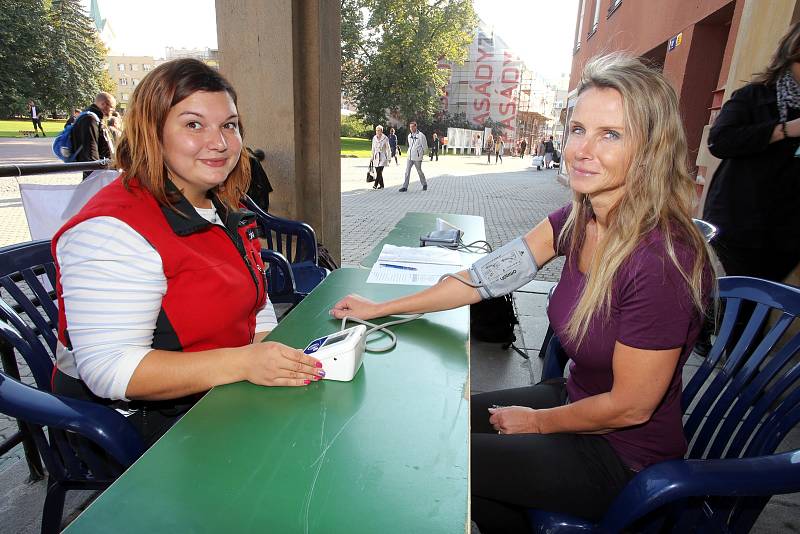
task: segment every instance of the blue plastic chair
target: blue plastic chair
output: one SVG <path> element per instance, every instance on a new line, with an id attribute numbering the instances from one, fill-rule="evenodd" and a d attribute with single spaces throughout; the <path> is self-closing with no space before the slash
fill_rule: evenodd
<path id="1" fill-rule="evenodd" d="M 275 251 L 267 249 L 262 249 L 261 252 L 262 259 L 267 267 L 266 272 L 267 284 L 269 299 L 274 303 L 288 303 L 294 305 L 298 304 L 307 294 L 299 292 L 297 289 L 292 269 L 287 259 L 281 254 Z"/>
<path id="2" fill-rule="evenodd" d="M 709 532 L 749 532 L 771 495 L 800 492 L 800 450 L 774 454 L 781 441 L 800 419 L 800 364 L 794 361 L 800 350 L 800 334 L 788 335 L 787 328 L 800 317 L 800 288 L 749 277 L 727 277 L 719 279 L 719 295 L 726 303 L 719 334 L 709 354 L 683 391 L 684 431 L 690 446 L 685 459 L 662 462 L 641 471 L 622 491 L 598 524 L 570 516 L 537 510 L 529 510 L 532 527 L 536 533 L 595 532 Z M 555 335 L 551 340 L 545 360 L 551 373 L 560 366 L 562 377 L 566 356 Z M 755 303 L 755 308 L 740 335 L 735 325 L 745 302 Z M 777 322 L 766 331 L 762 330 L 771 311 L 780 313 Z"/>
<path id="3" fill-rule="evenodd" d="M 319 266 L 316 235 L 312 227 L 305 223 L 277 217 L 264 211 L 253 202 L 249 197 L 245 196 L 242 203 L 256 215 L 258 223 L 269 250 L 279 253 L 289 262 L 294 280 L 295 292 L 302 297 L 309 294 L 329 273 L 327 269 Z M 280 271 L 273 274 L 274 281 L 282 287 L 288 283 L 283 273 Z M 277 300 L 273 299 L 274 302 L 291 302 L 291 300 Z"/>
<path id="4" fill-rule="evenodd" d="M 14 311 L 10 314 L 5 312 L 0 307 L 0 318 L 8 322 L 34 347 L 43 349 L 48 358 L 49 367 L 35 363 L 30 366 L 38 388 L 46 391 L 50 390 L 50 375 L 56 350 L 58 314 L 54 290 L 56 273 L 48 239 L 0 247 L 0 300 Z"/>
<path id="5" fill-rule="evenodd" d="M 113 409 L 94 403 L 63 397 L 23 384 L 0 372 L 0 412 L 20 420 L 28 427 L 48 472 L 47 493 L 43 509 L 41 532 L 47 534 L 60 532 L 66 490 L 103 490 L 144 452 L 144 445 L 139 434 L 127 420 Z M 48 357 L 40 348 L 32 347 L 22 335 L 4 321 L 0 321 L 0 338 L 7 342 L 28 362 L 46 361 Z M 99 448 L 92 447 L 87 441 L 73 439 L 75 434 L 85 437 Z M 47 438 L 43 429 L 47 426 Z"/>

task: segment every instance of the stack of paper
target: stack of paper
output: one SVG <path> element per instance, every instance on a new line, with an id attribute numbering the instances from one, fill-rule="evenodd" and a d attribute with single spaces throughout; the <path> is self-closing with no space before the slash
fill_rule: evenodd
<path id="1" fill-rule="evenodd" d="M 403 247 L 385 244 L 368 277 L 367 283 L 372 283 L 431 286 L 435 284 L 443 274 L 454 273 L 462 270 L 474 261 L 475 255 L 465 254 L 452 250 L 438 247 Z"/>

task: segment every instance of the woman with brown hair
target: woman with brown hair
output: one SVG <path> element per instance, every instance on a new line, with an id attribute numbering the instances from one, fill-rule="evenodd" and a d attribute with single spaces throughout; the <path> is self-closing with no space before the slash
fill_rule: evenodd
<path id="1" fill-rule="evenodd" d="M 722 108 L 709 133 L 708 146 L 711 153 L 722 160 L 711 181 L 704 208 L 704 218 L 718 227 L 720 232 L 712 243 L 727 274 L 757 277 L 782 282 L 800 262 L 800 211 L 797 206 L 800 195 L 800 71 L 800 22 L 794 24 L 782 38 L 769 66 L 749 84 L 734 92 Z"/>
<path id="2" fill-rule="evenodd" d="M 471 396 L 471 515 L 483 533 L 528 532 L 526 507 L 598 519 L 635 473 L 656 462 L 682 457 L 687 447 L 682 425 L 681 368 L 691 352 L 708 306 L 712 277 L 706 245 L 691 219 L 696 197 L 687 166 L 687 145 L 675 92 L 662 75 L 633 58 L 613 54 L 588 62 L 579 85 L 564 156 L 573 192 L 572 203 L 551 214 L 514 244 L 513 271 L 497 272 L 499 292 L 506 293 L 527 283 L 539 267 L 562 255 L 567 259 L 548 308 L 550 322 L 571 361 L 569 378 L 520 388 L 476 394 Z M 334 317 L 352 316 L 364 319 L 393 314 L 430 312 L 471 304 L 491 295 L 479 272 L 471 269 L 457 273 L 464 282 L 448 277 L 432 287 L 405 297 L 377 304 L 352 294 L 337 303 L 331 312 Z M 487 261 L 496 267 L 510 256 L 506 246 Z M 512 278 L 522 270 L 528 276 Z"/>
<path id="3" fill-rule="evenodd" d="M 241 211 L 239 200 L 247 189 L 250 177 L 249 160 L 243 149 L 242 132 L 235 91 L 218 72 L 197 60 L 181 59 L 162 64 L 147 75 L 135 90 L 115 158 L 122 175 L 92 198 L 53 238 L 53 256 L 56 260 L 59 331 L 54 392 L 134 411 L 129 419 L 150 443 L 160 435 L 205 392 L 216 385 L 245 380 L 262 385 L 304 386 L 325 375 L 318 360 L 275 342 L 259 343 L 265 332 L 266 285 L 253 213 Z"/>

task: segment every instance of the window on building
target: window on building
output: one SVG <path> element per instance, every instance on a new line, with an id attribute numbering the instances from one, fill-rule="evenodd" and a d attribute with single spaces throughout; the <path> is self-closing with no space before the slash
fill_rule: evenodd
<path id="1" fill-rule="evenodd" d="M 113 71 L 113 63 L 109 62 L 108 61 L 107 66 L 109 71 Z"/>
<path id="2" fill-rule="evenodd" d="M 583 22 L 585 10 L 585 4 L 586 0 L 581 0 L 578 23 L 577 28 L 577 32 L 575 38 L 575 51 L 579 50 L 581 46 L 581 38 L 583 30 Z"/>
<path id="3" fill-rule="evenodd" d="M 588 35 L 594 34 L 597 30 L 599 22 L 600 10 L 602 0 L 595 0 L 595 9 L 592 27 Z"/>
<path id="4" fill-rule="evenodd" d="M 135 78 L 133 78 L 132 81 L 132 86 L 136 87 L 135 86 L 139 83 L 139 80 Z"/>
<path id="5" fill-rule="evenodd" d="M 619 6 L 622 2 L 622 0 L 611 0 L 610 3 L 607 17 L 610 17 Z"/>
<path id="6" fill-rule="evenodd" d="M 128 101 L 129 99 L 129 94 L 127 93 L 122 93 L 122 100 L 124 101 Z"/>
<path id="7" fill-rule="evenodd" d="M 119 78 L 118 85 L 123 86 L 127 86 L 128 84 L 128 79 L 126 78 Z"/>
<path id="8" fill-rule="evenodd" d="M 125 70 L 125 64 L 118 64 L 118 69 L 120 72 L 124 72 Z"/>
<path id="9" fill-rule="evenodd" d="M 143 66 L 143 70 L 146 71 L 148 71 L 152 69 L 153 67 L 153 65 L 149 64 L 144 64 Z"/>
<path id="10" fill-rule="evenodd" d="M 133 71 L 138 71 L 139 67 L 139 65 L 137 64 L 131 64 L 130 66 L 130 70 Z"/>

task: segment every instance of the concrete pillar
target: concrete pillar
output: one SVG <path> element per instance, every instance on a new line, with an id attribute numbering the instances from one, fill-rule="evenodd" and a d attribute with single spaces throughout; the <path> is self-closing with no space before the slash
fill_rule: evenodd
<path id="1" fill-rule="evenodd" d="M 341 252 L 341 221 L 340 112 L 341 63 L 339 2 L 324 0 L 216 0 L 218 43 L 220 51 L 220 70 L 233 84 L 238 94 L 246 145 L 265 149 L 267 156 L 265 166 L 274 190 L 270 198 L 270 210 L 277 215 L 308 222 L 315 230 L 318 237 L 338 260 Z"/>

